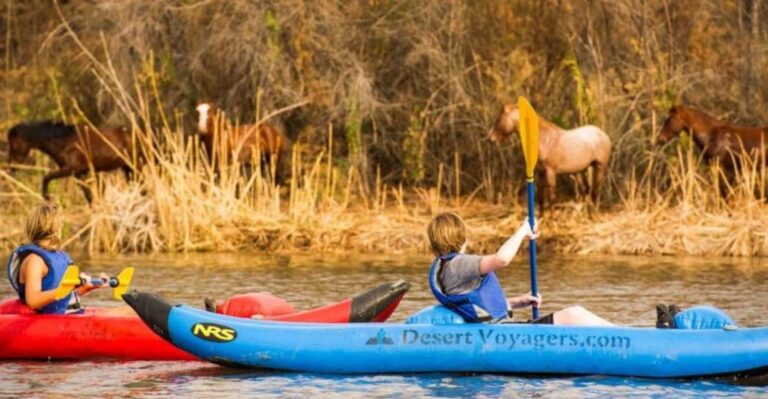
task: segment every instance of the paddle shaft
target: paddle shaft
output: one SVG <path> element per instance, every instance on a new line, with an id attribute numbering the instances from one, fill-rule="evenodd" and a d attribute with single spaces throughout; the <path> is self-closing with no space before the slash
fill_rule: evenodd
<path id="1" fill-rule="evenodd" d="M 105 284 L 107 284 L 111 287 L 116 287 L 120 285 L 120 283 L 118 279 L 114 277 L 111 277 L 106 283 L 103 279 L 97 278 L 91 278 L 91 284 L 94 286 L 101 286 Z M 86 279 L 82 278 L 80 280 L 80 285 L 85 285 L 86 283 Z"/>
<path id="2" fill-rule="evenodd" d="M 529 242 L 530 270 L 531 288 L 531 293 L 534 297 L 538 296 L 537 277 L 536 240 L 532 238 Z M 534 182 L 532 178 L 530 178 L 527 183 L 528 205 L 528 218 L 532 231 L 534 228 L 535 219 L 534 210 Z M 534 306 L 532 308 L 533 321 L 537 319 L 539 315 L 538 311 L 538 307 Z"/>
<path id="3" fill-rule="evenodd" d="M 132 280 L 134 271 L 134 267 L 126 267 L 115 277 L 110 277 L 106 281 L 100 278 L 91 278 L 90 283 L 94 286 L 100 286 L 107 285 L 113 289 L 113 297 L 118 300 L 122 300 L 122 296 L 128 289 Z M 88 280 L 79 276 L 79 268 L 75 265 L 70 265 L 65 272 L 54 295 L 56 301 L 65 297 L 75 288 L 87 284 Z"/>

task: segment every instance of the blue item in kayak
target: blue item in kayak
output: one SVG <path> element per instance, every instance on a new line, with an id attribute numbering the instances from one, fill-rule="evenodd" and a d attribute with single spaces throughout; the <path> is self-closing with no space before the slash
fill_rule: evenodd
<path id="1" fill-rule="evenodd" d="M 463 318 L 453 311 L 441 305 L 434 305 L 426 308 L 409 317 L 405 322 L 407 324 L 430 324 L 435 325 L 458 324 L 462 324 L 466 323 Z"/>
<path id="2" fill-rule="evenodd" d="M 330 324 L 271 322 L 229 317 L 182 305 L 172 305 L 155 295 L 133 291 L 123 297 L 152 330 L 176 346 L 205 360 L 223 365 L 264 369 L 327 373 L 387 373 L 454 372 L 525 373 L 579 375 L 592 374 L 666 378 L 764 374 L 768 368 L 768 328 L 685 330 L 629 327 L 583 327 L 534 324 L 486 324 L 472 323 L 443 325 L 390 323 Z"/>
<path id="3" fill-rule="evenodd" d="M 679 313 L 674 318 L 675 329 L 710 329 L 737 328 L 737 325 L 726 313 L 719 309 L 711 306 L 699 305 L 687 309 Z"/>

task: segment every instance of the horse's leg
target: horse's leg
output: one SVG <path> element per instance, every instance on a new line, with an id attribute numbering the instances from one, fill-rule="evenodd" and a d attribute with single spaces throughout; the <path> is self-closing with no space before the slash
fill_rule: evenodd
<path id="1" fill-rule="evenodd" d="M 282 153 L 277 152 L 271 157 L 275 160 L 271 162 L 271 163 L 274 170 L 273 174 L 275 178 L 275 185 L 282 185 L 285 181 L 285 171 L 283 166 L 285 162 L 285 158 Z"/>
<path id="2" fill-rule="evenodd" d="M 556 198 L 556 179 L 557 175 L 555 170 L 551 168 L 546 168 L 547 195 L 547 200 L 550 206 L 554 206 Z"/>
<path id="3" fill-rule="evenodd" d="M 125 177 L 126 181 L 130 183 L 131 179 L 132 181 L 133 172 L 130 166 L 126 165 L 124 166 L 122 166 L 121 169 Z"/>
<path id="4" fill-rule="evenodd" d="M 254 170 L 253 164 L 251 163 L 246 163 L 242 165 L 242 172 L 244 179 L 243 179 L 245 182 L 249 182 L 253 176 Z"/>
<path id="5" fill-rule="evenodd" d="M 535 187 L 536 193 L 534 201 L 538 200 L 538 205 L 539 213 L 543 216 L 545 210 L 544 191 L 546 188 L 544 181 L 539 180 Z"/>
<path id="6" fill-rule="evenodd" d="M 65 169 L 60 169 L 53 172 L 48 173 L 43 177 L 42 186 L 42 195 L 44 199 L 49 200 L 49 183 L 53 180 L 64 177 L 69 176 L 73 174 L 72 170 L 68 168 L 63 168 Z"/>
<path id="7" fill-rule="evenodd" d="M 262 152 L 260 160 L 260 164 L 262 176 L 270 183 L 274 183 L 274 175 L 272 166 L 271 162 L 271 158 L 269 154 L 265 152 Z"/>
<path id="8" fill-rule="evenodd" d="M 545 192 L 547 187 L 545 182 L 543 170 L 537 168 L 534 172 L 536 179 L 535 181 L 539 183 L 535 187 L 538 198 L 540 212 L 543 217 L 545 207 Z"/>
<path id="9" fill-rule="evenodd" d="M 235 197 L 239 198 L 246 193 L 240 193 L 245 187 L 246 183 L 249 182 L 251 177 L 253 173 L 253 167 L 251 163 L 243 163 L 240 167 L 240 177 L 236 183 L 235 188 Z"/>
<path id="10" fill-rule="evenodd" d="M 592 164 L 594 168 L 593 173 L 593 181 L 591 194 L 592 200 L 596 207 L 599 207 L 600 192 L 599 190 L 602 184 L 605 179 L 607 170 L 607 164 L 599 162 L 596 162 Z"/>
<path id="11" fill-rule="evenodd" d="M 577 199 L 587 198 L 590 191 L 589 177 L 589 173 L 588 168 L 582 172 L 576 173 L 576 193 L 578 197 Z"/>
<path id="12" fill-rule="evenodd" d="M 88 186 L 85 180 L 87 176 L 88 172 L 78 172 L 75 176 L 83 192 L 87 202 L 89 205 L 92 204 L 93 198 L 92 192 Z"/>

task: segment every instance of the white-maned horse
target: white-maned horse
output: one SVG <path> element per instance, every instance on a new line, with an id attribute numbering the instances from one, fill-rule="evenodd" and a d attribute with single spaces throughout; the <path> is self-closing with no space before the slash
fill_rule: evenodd
<path id="1" fill-rule="evenodd" d="M 241 165 L 250 167 L 253 152 L 257 149 L 260 153 L 262 171 L 268 172 L 275 168 L 274 175 L 279 183 L 284 172 L 282 166 L 288 153 L 290 141 L 280 129 L 266 122 L 257 124 L 237 125 L 232 125 L 215 105 L 208 103 L 202 103 L 195 108 L 199 114 L 198 129 L 202 143 L 206 150 L 211 161 L 220 156 L 239 161 Z"/>

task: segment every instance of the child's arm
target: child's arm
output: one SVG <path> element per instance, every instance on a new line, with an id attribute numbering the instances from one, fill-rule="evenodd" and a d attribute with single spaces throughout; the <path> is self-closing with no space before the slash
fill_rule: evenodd
<path id="1" fill-rule="evenodd" d="M 539 234 L 538 230 L 534 233 L 531 229 L 527 217 L 518 229 L 499 249 L 495 254 L 483 256 L 480 265 L 480 273 L 483 275 L 496 270 L 509 264 L 516 254 L 522 242 L 526 237 L 530 239 L 535 239 Z"/>
<path id="2" fill-rule="evenodd" d="M 25 287 L 25 301 L 27 305 L 33 309 L 39 309 L 55 301 L 55 297 L 56 289 L 45 291 L 41 291 L 42 279 L 46 276 L 48 269 L 42 258 L 35 254 L 29 254 L 23 261 L 21 269 L 21 279 L 24 283 Z"/>

